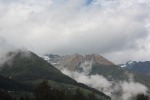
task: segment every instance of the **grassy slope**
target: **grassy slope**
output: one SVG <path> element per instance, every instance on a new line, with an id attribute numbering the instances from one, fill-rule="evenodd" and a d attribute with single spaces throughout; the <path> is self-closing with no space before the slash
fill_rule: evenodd
<path id="1" fill-rule="evenodd" d="M 12 90 L 19 91 L 31 91 L 32 87 L 32 85 L 26 84 L 25 84 L 18 82 L 12 80 L 8 78 L 6 78 L 0 75 L 0 89 L 5 90 L 14 91 Z"/>

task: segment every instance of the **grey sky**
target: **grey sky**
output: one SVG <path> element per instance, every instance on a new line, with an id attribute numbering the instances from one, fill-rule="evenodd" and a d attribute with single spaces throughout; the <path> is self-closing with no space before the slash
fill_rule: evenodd
<path id="1" fill-rule="evenodd" d="M 84 0 L 0 0 L 0 41 L 3 39 L 9 43 L 0 42 L 1 45 L 11 44 L 16 47 L 22 48 L 26 48 L 40 55 L 42 54 L 49 53 L 61 54 L 62 55 L 67 54 L 80 53 L 82 54 L 97 53 L 102 55 L 114 62 L 117 63 L 123 62 L 129 60 L 150 60 L 150 23 L 150 0 L 92 0 L 87 6 L 87 2 Z M 1 46 L 1 52 L 5 46 Z"/>

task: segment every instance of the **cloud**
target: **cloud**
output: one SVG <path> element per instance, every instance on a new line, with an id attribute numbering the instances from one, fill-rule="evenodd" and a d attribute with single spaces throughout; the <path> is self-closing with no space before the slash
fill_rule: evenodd
<path id="1" fill-rule="evenodd" d="M 5 38 L 0 37 L 0 68 L 1 66 L 2 65 L 6 63 L 8 64 L 12 64 L 12 60 L 15 55 L 19 53 L 17 52 L 22 52 L 21 55 L 21 57 L 30 57 L 31 54 L 30 53 L 26 48 L 18 48 L 13 45 L 4 39 Z M 13 54 L 10 54 L 11 53 Z"/>
<path id="2" fill-rule="evenodd" d="M 150 48 L 147 48 L 149 36 L 149 13 L 150 4 L 148 0 L 131 0 L 127 2 L 123 0 L 70 0 L 33 0 L 28 1 L 24 0 L 0 0 L 0 35 L 8 41 L 13 44 L 17 47 L 24 47 L 30 50 L 39 54 L 52 53 L 62 54 L 83 53 L 81 54 L 96 53 L 101 54 L 105 56 L 118 63 L 126 60 L 120 60 L 119 57 L 125 56 L 127 51 L 133 51 L 131 55 L 136 57 L 135 52 L 139 52 L 142 50 L 147 53 L 143 56 L 141 51 L 141 54 L 141 58 L 150 59 L 149 56 L 145 57 L 145 55 L 150 55 L 149 52 Z M 116 52 L 117 54 L 121 53 L 122 55 L 115 56 Z M 110 57 L 107 55 L 113 55 Z M 126 59 L 130 59 L 130 57 Z M 139 54 L 136 55 L 139 56 Z"/>
<path id="3" fill-rule="evenodd" d="M 6 62 L 11 59 L 11 56 L 7 57 L 7 53 L 16 49 L 15 47 L 14 47 L 10 44 L 4 39 L 1 37 L 0 38 L 0 65 L 4 64 Z"/>

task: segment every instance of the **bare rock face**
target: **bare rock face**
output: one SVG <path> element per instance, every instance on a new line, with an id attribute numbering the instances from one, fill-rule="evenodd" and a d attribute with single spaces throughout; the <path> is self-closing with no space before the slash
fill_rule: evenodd
<path id="1" fill-rule="evenodd" d="M 91 63 L 94 64 L 109 65 L 107 66 L 112 65 L 114 65 L 112 62 L 106 59 L 100 55 L 96 54 L 92 54 L 83 56 L 79 54 L 73 54 L 75 55 L 60 56 L 55 57 L 51 56 L 49 59 L 49 62 L 59 69 L 67 68 L 67 69 L 71 71 L 75 71 L 77 69 L 81 66 L 85 65 L 85 67 L 87 66 L 91 66 Z"/>
<path id="2" fill-rule="evenodd" d="M 78 54 L 73 54 L 75 55 L 67 56 L 63 57 L 62 62 L 61 60 L 59 65 L 68 69 L 69 70 L 74 71 L 72 70 L 76 70 L 76 69 L 83 61 L 83 57 L 82 56 Z"/>
<path id="3" fill-rule="evenodd" d="M 96 54 L 92 54 L 93 58 L 93 61 L 96 63 L 104 65 L 114 65 L 112 62 L 106 59 L 102 56 Z"/>

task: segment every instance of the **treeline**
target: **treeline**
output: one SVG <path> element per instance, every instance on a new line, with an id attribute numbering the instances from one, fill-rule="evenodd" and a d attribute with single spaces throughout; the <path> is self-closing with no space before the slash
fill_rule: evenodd
<path id="1" fill-rule="evenodd" d="M 57 89 L 55 89 L 51 88 L 48 84 L 48 81 L 46 81 L 42 82 L 36 89 L 35 94 L 35 100 L 95 100 L 95 95 L 94 93 L 90 93 L 87 98 L 85 95 L 84 97 L 84 93 L 81 89 L 77 88 L 75 91 L 75 93 L 65 92 L 61 90 Z"/>
<path id="2" fill-rule="evenodd" d="M 34 98 L 28 97 L 27 95 L 25 96 L 20 97 L 19 99 L 14 98 L 13 99 L 7 91 L 4 91 L 0 90 L 0 100 L 102 100 L 100 99 L 96 99 L 95 93 L 94 92 L 90 93 L 86 96 L 84 95 L 84 91 L 79 88 L 76 89 L 74 93 L 69 93 L 71 92 L 64 91 L 57 89 L 52 88 L 48 85 L 48 81 L 43 81 L 42 83 L 38 85 L 34 92 Z M 135 99 L 132 100 L 149 100 L 149 97 L 143 94 L 138 94 Z"/>

